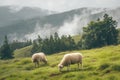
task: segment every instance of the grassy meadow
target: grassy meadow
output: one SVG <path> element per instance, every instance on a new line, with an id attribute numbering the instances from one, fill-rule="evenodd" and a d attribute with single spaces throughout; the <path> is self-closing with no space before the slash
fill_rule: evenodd
<path id="1" fill-rule="evenodd" d="M 49 64 L 45 64 L 41 63 L 39 68 L 35 68 L 33 63 L 31 61 L 31 57 L 25 57 L 22 55 L 28 55 L 30 54 L 29 49 L 30 51 L 31 46 L 17 50 L 14 53 L 15 58 L 14 59 L 6 60 L 0 60 L 0 80 L 120 80 L 120 45 L 115 45 L 117 46 L 110 46 L 99 48 L 87 50 L 78 50 L 62 52 L 50 55 L 47 55 L 48 63 Z M 57 66 L 60 61 L 62 58 L 64 54 L 70 53 L 71 52 L 79 52 L 83 53 L 84 58 L 83 59 L 83 69 L 78 70 L 77 68 L 77 64 L 72 65 L 70 66 L 71 70 L 70 71 L 66 71 L 67 69 L 65 66 L 62 71 L 63 72 L 59 72 Z"/>

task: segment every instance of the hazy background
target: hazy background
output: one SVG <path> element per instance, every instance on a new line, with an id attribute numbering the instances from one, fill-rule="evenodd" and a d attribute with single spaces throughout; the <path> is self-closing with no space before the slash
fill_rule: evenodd
<path id="1" fill-rule="evenodd" d="M 0 6 L 11 5 L 15 5 L 19 6 L 19 9 L 24 6 L 33 7 L 37 7 L 50 10 L 55 11 L 61 12 L 66 11 L 73 9 L 85 7 L 97 7 L 101 8 L 99 7 L 104 8 L 114 8 L 119 6 L 120 4 L 120 0 L 0 0 Z"/>
<path id="2" fill-rule="evenodd" d="M 118 26 L 120 29 L 120 0 L 0 0 L 0 44 L 3 42 L 5 34 L 6 35 L 7 35 L 10 41 L 17 40 L 22 41 L 30 39 L 33 40 L 37 38 L 39 34 L 42 38 L 48 37 L 56 32 L 61 36 L 62 35 L 77 35 L 81 33 L 83 27 L 87 26 L 87 24 L 91 21 L 95 21 L 99 18 L 102 18 L 105 13 L 106 13 L 113 17 L 113 19 L 117 21 L 118 22 Z"/>

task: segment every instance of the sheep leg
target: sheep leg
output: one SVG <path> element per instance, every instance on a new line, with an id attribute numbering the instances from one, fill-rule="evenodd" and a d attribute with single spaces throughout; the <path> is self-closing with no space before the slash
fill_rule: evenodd
<path id="1" fill-rule="evenodd" d="M 34 63 L 35 65 L 35 69 L 36 67 L 36 62 Z"/>
<path id="2" fill-rule="evenodd" d="M 67 71 L 71 70 L 70 69 L 70 65 L 67 66 Z"/>
<path id="3" fill-rule="evenodd" d="M 39 62 L 37 62 L 38 68 L 39 66 Z"/>
<path id="4" fill-rule="evenodd" d="M 35 63 L 35 68 L 36 68 L 38 64 L 37 63 L 36 61 Z"/>
<path id="5" fill-rule="evenodd" d="M 81 64 L 81 70 L 83 67 L 82 60 L 77 64 Z"/>
<path id="6" fill-rule="evenodd" d="M 69 69 L 68 70 L 69 66 L 67 66 L 67 67 L 67 72 Z"/>
<path id="7" fill-rule="evenodd" d="M 80 69 L 79 64 L 78 62 L 78 71 Z"/>
<path id="8" fill-rule="evenodd" d="M 81 69 L 83 69 L 83 65 L 81 61 Z"/>

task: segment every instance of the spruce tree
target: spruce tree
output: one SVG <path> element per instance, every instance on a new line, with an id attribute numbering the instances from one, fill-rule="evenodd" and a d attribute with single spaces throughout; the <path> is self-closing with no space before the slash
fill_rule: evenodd
<path id="1" fill-rule="evenodd" d="M 0 58 L 2 59 L 6 59 L 13 58 L 12 50 L 11 50 L 9 45 L 8 42 L 7 36 L 5 36 L 5 39 L 3 45 L 1 46 L 0 53 Z"/>
<path id="2" fill-rule="evenodd" d="M 32 46 L 33 46 L 31 52 L 34 53 L 38 52 L 38 45 L 36 41 L 34 39 Z"/>

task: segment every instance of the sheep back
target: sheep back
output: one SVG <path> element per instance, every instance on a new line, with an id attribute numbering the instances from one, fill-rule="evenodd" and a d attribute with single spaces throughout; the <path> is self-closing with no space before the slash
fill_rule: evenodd
<path id="1" fill-rule="evenodd" d="M 36 53 L 32 55 L 32 61 L 35 62 L 43 61 L 47 61 L 47 60 L 44 53 L 40 52 L 41 53 Z"/>
<path id="2" fill-rule="evenodd" d="M 59 63 L 62 65 L 66 66 L 70 64 L 81 63 L 82 61 L 82 54 L 80 53 L 71 53 L 69 54 L 65 54 L 61 62 Z"/>

